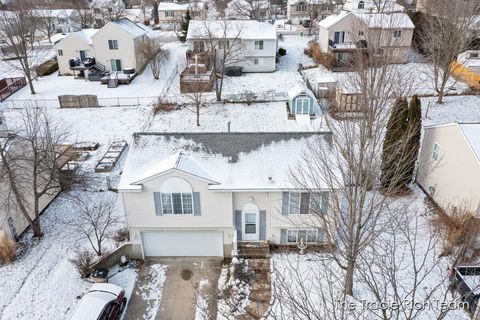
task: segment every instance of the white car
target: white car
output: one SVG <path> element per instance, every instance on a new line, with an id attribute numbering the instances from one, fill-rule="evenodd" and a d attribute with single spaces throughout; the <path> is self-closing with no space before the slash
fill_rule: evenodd
<path id="1" fill-rule="evenodd" d="M 120 287 L 116 285 L 107 283 L 101 283 L 97 284 L 93 284 L 88 293 L 84 295 L 75 310 L 70 320 L 115 320 L 119 319 L 125 309 L 127 301 L 124 290 Z"/>

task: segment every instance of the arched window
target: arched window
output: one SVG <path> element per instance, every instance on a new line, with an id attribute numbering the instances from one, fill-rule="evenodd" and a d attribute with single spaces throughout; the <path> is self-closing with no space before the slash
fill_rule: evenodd
<path id="1" fill-rule="evenodd" d="M 303 12 L 307 11 L 306 10 L 306 6 L 305 2 L 302 2 L 302 1 L 298 3 L 296 9 L 296 11 Z"/>
<path id="2" fill-rule="evenodd" d="M 365 9 L 365 2 L 363 1 L 359 1 L 358 5 L 358 9 Z"/>
<path id="3" fill-rule="evenodd" d="M 194 214 L 193 199 L 193 191 L 191 185 L 185 180 L 176 176 L 165 181 L 161 186 L 160 190 L 161 206 L 163 214 Z"/>

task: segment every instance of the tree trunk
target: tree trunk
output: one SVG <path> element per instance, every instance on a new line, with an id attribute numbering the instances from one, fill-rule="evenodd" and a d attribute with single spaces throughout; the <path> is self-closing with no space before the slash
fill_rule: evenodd
<path id="1" fill-rule="evenodd" d="M 440 91 L 439 89 L 437 100 L 436 103 L 439 104 L 443 104 L 443 100 L 444 92 L 443 87 Z"/>
<path id="2" fill-rule="evenodd" d="M 344 291 L 345 294 L 348 295 L 353 296 L 353 278 L 355 269 L 355 265 L 353 260 L 350 259 L 348 262 L 345 278 Z"/>
<path id="3" fill-rule="evenodd" d="M 33 221 L 32 225 L 33 237 L 36 238 L 40 238 L 42 235 L 40 222 L 38 217 L 35 221 Z"/>
<path id="4" fill-rule="evenodd" d="M 197 122 L 197 126 L 200 126 L 200 107 L 198 104 L 196 108 L 197 110 L 197 117 L 196 115 Z"/>

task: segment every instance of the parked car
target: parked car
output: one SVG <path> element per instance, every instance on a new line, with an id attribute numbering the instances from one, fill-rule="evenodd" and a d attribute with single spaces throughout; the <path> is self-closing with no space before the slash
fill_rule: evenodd
<path id="1" fill-rule="evenodd" d="M 84 295 L 75 310 L 70 320 L 119 320 L 126 306 L 127 300 L 125 296 L 125 291 L 120 287 L 116 285 L 107 283 L 96 283 L 98 284 L 93 284 L 88 293 Z"/>
<path id="2" fill-rule="evenodd" d="M 479 305 L 480 295 L 480 266 L 460 266 L 451 270 L 449 275 L 450 281 L 452 288 L 460 294 L 460 299 L 464 302 L 468 302 L 468 311 L 473 315 L 475 314 Z"/>
<path id="3" fill-rule="evenodd" d="M 243 68 L 240 66 L 227 66 L 229 67 L 225 67 L 225 74 L 228 76 L 241 76 L 243 72 Z"/>

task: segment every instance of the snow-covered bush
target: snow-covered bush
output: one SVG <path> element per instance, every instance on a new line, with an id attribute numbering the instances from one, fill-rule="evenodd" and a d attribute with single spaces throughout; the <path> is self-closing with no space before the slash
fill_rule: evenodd
<path id="1" fill-rule="evenodd" d="M 16 247 L 16 243 L 9 237 L 7 235 L 3 230 L 0 230 L 0 264 L 9 263 L 15 258 Z"/>
<path id="2" fill-rule="evenodd" d="M 70 260 L 72 262 L 82 278 L 86 278 L 90 276 L 93 271 L 93 266 L 94 256 L 95 256 L 92 252 L 85 250 L 81 250 L 76 253 L 76 255 L 74 258 Z"/>

